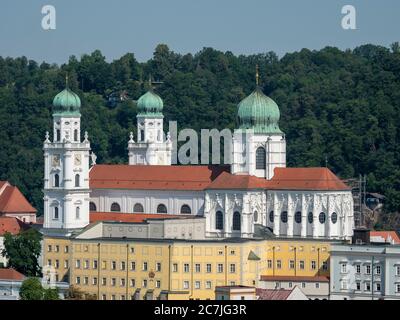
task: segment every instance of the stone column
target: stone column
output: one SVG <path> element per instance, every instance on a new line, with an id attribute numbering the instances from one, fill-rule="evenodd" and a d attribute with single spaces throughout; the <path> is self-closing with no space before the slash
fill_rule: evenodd
<path id="1" fill-rule="evenodd" d="M 274 225 L 273 230 L 275 235 L 278 236 L 280 235 L 280 213 L 278 209 L 278 201 L 279 201 L 278 197 L 276 193 L 274 193 L 272 197 L 273 199 L 273 203 L 274 221 Z"/>
<path id="2" fill-rule="evenodd" d="M 287 197 L 287 220 L 288 218 L 287 225 L 287 236 L 291 237 L 293 236 L 294 222 L 295 222 L 294 219 L 295 201 L 293 198 L 295 196 L 288 194 Z"/>
<path id="3" fill-rule="evenodd" d="M 301 237 L 306 237 L 307 235 L 307 218 L 308 212 L 306 195 L 302 194 L 301 199 L 302 202 L 301 205 L 302 218 L 301 223 Z"/>

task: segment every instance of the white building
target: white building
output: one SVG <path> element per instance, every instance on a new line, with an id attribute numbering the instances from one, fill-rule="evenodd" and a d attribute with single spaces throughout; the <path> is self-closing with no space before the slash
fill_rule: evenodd
<path id="1" fill-rule="evenodd" d="M 138 100 L 137 130 L 137 143 L 133 139 L 132 133 L 128 143 L 129 165 L 97 165 L 92 161 L 93 166 L 89 169 L 89 155 L 90 145 L 86 134 L 84 142 L 80 142 L 80 99 L 68 88 L 54 98 L 54 136 L 51 142 L 48 135 L 44 144 L 45 158 L 45 228 L 69 230 L 83 228 L 97 212 L 112 212 L 206 216 L 206 236 L 210 238 L 239 237 L 252 238 L 256 224 L 272 229 L 276 236 L 330 239 L 350 239 L 354 231 L 353 204 L 351 190 L 327 168 L 286 168 L 286 137 L 279 127 L 280 112 L 278 106 L 258 88 L 238 105 L 239 128 L 234 131 L 232 165 L 186 166 L 171 166 L 172 143 L 168 133 L 165 139 L 162 113 L 163 103 L 160 97 L 151 90 Z"/>

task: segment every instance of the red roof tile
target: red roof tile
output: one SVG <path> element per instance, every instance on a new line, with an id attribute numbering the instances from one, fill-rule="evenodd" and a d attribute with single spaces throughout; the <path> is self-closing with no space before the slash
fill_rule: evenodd
<path id="1" fill-rule="evenodd" d="M 9 185 L 4 190 L 0 195 L 0 213 L 35 213 L 38 211 L 31 206 L 31 205 L 17 187 Z"/>
<path id="2" fill-rule="evenodd" d="M 29 226 L 17 218 L 13 217 L 0 217 L 0 236 L 2 236 L 7 232 L 12 234 L 15 235 L 19 233 L 24 230 L 29 229 Z"/>
<path id="3" fill-rule="evenodd" d="M 223 172 L 229 170 L 229 166 L 163 166 L 117 165 L 96 165 L 90 169 L 90 189 L 128 189 L 151 190 L 203 190 L 219 175 Z"/>
<path id="4" fill-rule="evenodd" d="M 25 279 L 25 276 L 19 272 L 11 268 L 5 269 L 6 268 L 1 268 L 0 271 L 0 280 L 8 280 L 21 281 Z"/>
<path id="5" fill-rule="evenodd" d="M 351 189 L 327 168 L 276 168 L 273 177 L 269 182 L 267 189 L 284 190 L 321 190 L 332 191 L 349 190 Z"/>
<path id="6" fill-rule="evenodd" d="M 388 238 L 391 238 L 395 245 L 396 244 L 400 244 L 400 238 L 396 231 L 371 231 L 370 233 L 370 237 L 381 237 L 385 239 L 385 241 L 389 241 L 390 239 Z"/>
<path id="7" fill-rule="evenodd" d="M 329 278 L 324 276 L 270 276 L 262 275 L 260 278 L 261 281 L 281 281 L 300 282 L 329 282 Z"/>
<path id="8" fill-rule="evenodd" d="M 256 291 L 256 295 L 259 296 L 259 300 L 287 300 L 292 292 L 293 290 L 294 289 L 289 290 L 281 289 L 274 289 L 276 290 L 270 289 L 263 289 L 257 288 Z"/>
<path id="9" fill-rule="evenodd" d="M 223 172 L 209 185 L 207 189 L 263 189 L 267 187 L 268 182 L 266 179 L 260 178 L 254 176 L 246 175 L 233 175 L 227 172 Z"/>
<path id="10" fill-rule="evenodd" d="M 147 219 L 156 219 L 177 218 L 187 218 L 188 216 L 181 215 L 163 214 L 149 214 L 127 213 L 103 212 L 90 212 L 90 223 L 101 221 L 110 221 L 127 222 L 131 222 L 135 223 L 142 222 Z"/>

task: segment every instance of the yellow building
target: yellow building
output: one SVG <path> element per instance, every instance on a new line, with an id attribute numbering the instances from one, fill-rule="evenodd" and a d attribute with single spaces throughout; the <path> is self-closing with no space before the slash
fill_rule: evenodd
<path id="1" fill-rule="evenodd" d="M 165 240 L 109 238 L 86 239 L 54 237 L 46 236 L 44 240 L 44 263 L 54 265 L 59 280 L 66 279 L 85 293 L 94 294 L 99 299 L 115 300 L 138 299 L 214 299 L 216 286 L 236 285 L 257 286 L 261 275 L 310 276 L 329 276 L 329 263 L 330 241 L 297 239 L 272 239 L 254 240 L 250 239 L 202 240 Z"/>

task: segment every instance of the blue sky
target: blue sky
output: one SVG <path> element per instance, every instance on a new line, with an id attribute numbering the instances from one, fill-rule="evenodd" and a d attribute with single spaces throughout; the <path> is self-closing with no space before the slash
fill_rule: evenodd
<path id="1" fill-rule="evenodd" d="M 109 61 L 128 52 L 134 52 L 139 61 L 145 61 L 150 58 L 157 44 L 165 43 L 173 50 L 180 53 L 196 52 L 205 47 L 211 47 L 225 51 L 229 50 L 236 54 L 248 54 L 275 51 L 280 57 L 287 52 L 297 51 L 303 48 L 318 49 L 330 45 L 344 49 L 353 48 L 361 44 L 370 43 L 387 46 L 396 41 L 400 41 L 400 1 L 395 0 L 199 0 L 55 0 L 0 0 L 0 56 L 14 56 L 24 55 L 39 62 L 44 60 L 51 63 L 64 63 L 72 53 L 77 56 L 100 49 Z M 357 11 L 357 30 L 343 30 L 341 26 L 341 8 L 347 4 L 354 5 Z M 44 31 L 41 26 L 42 15 L 41 8 L 45 5 L 55 5 L 57 16 L 57 30 Z"/>

